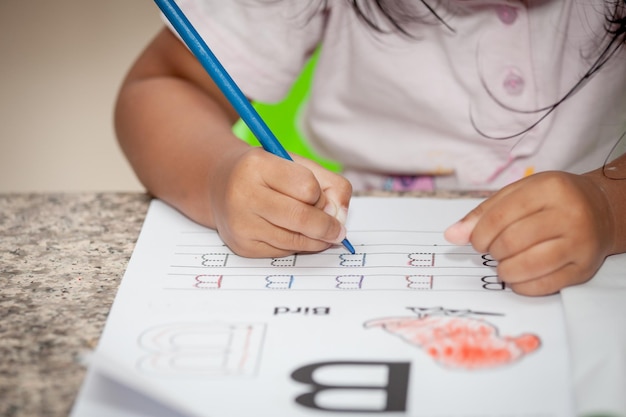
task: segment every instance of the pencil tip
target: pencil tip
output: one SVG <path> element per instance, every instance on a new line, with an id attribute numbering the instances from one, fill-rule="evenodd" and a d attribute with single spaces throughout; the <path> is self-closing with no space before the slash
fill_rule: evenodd
<path id="1" fill-rule="evenodd" d="M 352 254 L 354 254 L 356 253 L 354 248 L 350 242 L 346 239 L 345 238 L 342 242 L 343 246 Z"/>

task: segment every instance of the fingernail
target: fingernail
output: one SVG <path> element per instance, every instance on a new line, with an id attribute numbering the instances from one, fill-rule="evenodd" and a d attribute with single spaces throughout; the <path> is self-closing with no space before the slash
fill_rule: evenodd
<path id="1" fill-rule="evenodd" d="M 444 233 L 444 237 L 451 243 L 456 244 L 467 244 L 473 227 L 463 220 L 460 220 L 447 228 Z"/>
<path id="2" fill-rule="evenodd" d="M 347 209 L 342 207 L 343 208 L 338 208 L 335 202 L 329 201 L 325 207 L 324 212 L 337 219 L 342 225 L 346 223 L 347 217 Z"/>
<path id="3" fill-rule="evenodd" d="M 336 217 L 337 211 L 337 207 L 333 202 L 329 200 L 324 208 L 324 212 L 328 214 L 333 217 Z"/>
<path id="4" fill-rule="evenodd" d="M 345 224 L 347 220 L 347 215 L 348 211 L 347 209 L 342 207 L 343 208 L 339 209 L 336 215 L 336 217 L 342 225 L 346 225 Z"/>
<path id="5" fill-rule="evenodd" d="M 340 244 L 346 238 L 347 232 L 345 227 L 342 223 L 341 228 L 339 235 L 335 241 L 335 243 Z"/>

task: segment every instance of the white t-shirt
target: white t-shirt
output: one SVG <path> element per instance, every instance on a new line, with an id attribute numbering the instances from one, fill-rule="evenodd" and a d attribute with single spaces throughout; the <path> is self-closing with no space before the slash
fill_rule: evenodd
<path id="1" fill-rule="evenodd" d="M 435 9 L 450 28 L 438 22 L 425 8 L 422 13 L 427 21 L 410 26 L 411 36 L 377 33 L 360 20 L 347 0 L 330 0 L 324 9 L 320 0 L 178 0 L 180 6 L 247 96 L 267 103 L 282 99 L 317 45 L 322 45 L 307 106 L 302 113 L 301 125 L 311 145 L 320 155 L 339 161 L 356 189 L 383 187 L 391 178 L 435 175 L 433 184 L 440 188 L 471 189 L 495 189 L 533 173 L 546 170 L 563 170 L 580 173 L 600 167 L 626 126 L 626 56 L 621 50 L 579 90 L 552 111 L 547 111 L 573 88 L 591 67 L 607 43 L 605 24 L 605 2 L 601 0 L 443 0 Z"/>

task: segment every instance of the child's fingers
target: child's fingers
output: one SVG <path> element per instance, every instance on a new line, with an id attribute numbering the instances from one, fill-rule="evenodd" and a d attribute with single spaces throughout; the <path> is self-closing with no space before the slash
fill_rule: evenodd
<path id="1" fill-rule="evenodd" d="M 321 210 L 279 193 L 267 187 L 257 187 L 247 192 L 248 198 L 233 208 L 218 230 L 223 239 L 233 251 L 239 255 L 249 257 L 275 257 L 284 256 L 298 252 L 315 252 L 327 249 L 332 244 L 322 239 L 315 238 L 305 235 L 317 233 L 322 237 L 326 233 L 317 221 L 305 221 L 312 218 L 308 211 L 323 217 L 326 222 L 336 227 L 336 231 L 329 233 L 340 236 L 342 225 L 335 219 L 327 215 Z M 241 207 L 234 213 L 236 207 Z"/>
<path id="2" fill-rule="evenodd" d="M 238 239 L 229 241 L 228 245 L 234 252 L 243 257 L 258 258 L 277 258 L 291 255 L 295 253 L 319 252 L 327 249 L 333 245 L 326 242 L 311 239 L 301 235 L 282 229 L 278 229 L 273 225 L 269 225 L 266 231 L 259 229 L 259 231 L 262 235 L 262 239 Z"/>
<path id="3" fill-rule="evenodd" d="M 563 266 L 563 267 L 548 274 L 534 279 L 519 282 L 509 283 L 506 284 L 516 293 L 529 296 L 542 296 L 556 293 L 565 287 L 577 283 L 571 281 L 571 277 L 576 274 L 576 266 L 570 263 Z"/>
<path id="4" fill-rule="evenodd" d="M 470 241 L 471 234 L 476 224 L 480 218 L 480 213 L 475 209 L 469 213 L 462 219 L 449 227 L 444 232 L 444 238 L 449 242 L 458 245 L 467 245 Z"/>
<path id="5" fill-rule="evenodd" d="M 241 256 L 266 258 L 269 257 L 281 257 L 290 255 L 296 252 L 301 253 L 322 251 L 329 248 L 332 244 L 324 241 L 313 239 L 299 233 L 278 227 L 271 223 L 265 221 L 261 221 L 262 225 L 256 227 L 256 232 L 254 236 L 249 236 L 245 239 L 240 240 L 233 244 L 231 242 L 232 249 Z"/>
<path id="6" fill-rule="evenodd" d="M 492 242 L 489 247 L 489 252 L 493 258 L 502 261 L 523 252 L 536 245 L 556 239 L 563 239 L 564 232 L 557 211 L 553 209 L 541 210 L 533 214 L 523 217 L 504 228 Z"/>
<path id="7" fill-rule="evenodd" d="M 268 187 L 275 195 L 269 194 L 265 197 L 258 199 L 258 214 L 265 219 L 278 227 L 299 233 L 310 238 L 332 243 L 340 243 L 345 237 L 345 229 L 340 219 L 346 219 L 345 210 L 336 202 L 338 191 L 333 186 L 320 184 L 316 175 L 309 168 L 290 161 L 279 161 L 264 173 L 264 180 Z M 336 178 L 342 178 L 318 167 L 323 177 L 328 173 Z"/>
<path id="8" fill-rule="evenodd" d="M 509 258 L 498 260 L 497 272 L 501 280 L 509 284 L 525 282 L 547 276 L 564 267 L 569 264 L 576 264 L 572 254 L 567 249 L 562 238 L 548 240 L 535 244 L 523 251 L 512 254 Z"/>
<path id="9" fill-rule="evenodd" d="M 295 250 L 304 250 L 303 243 L 304 238 L 312 239 L 330 243 L 340 243 L 345 237 L 345 227 L 334 217 L 330 216 L 321 208 L 326 204 L 327 200 L 323 193 L 319 196 L 320 207 L 307 204 L 288 195 L 275 192 L 273 194 L 259 200 L 255 211 L 258 216 L 275 226 L 277 230 L 273 231 L 273 237 L 266 237 L 275 246 L 285 248 L 290 247 Z M 291 233 L 287 234 L 282 231 Z"/>
<path id="10" fill-rule="evenodd" d="M 316 239 L 299 232 L 295 232 L 291 230 L 273 225 L 271 227 L 263 236 L 263 241 L 274 248 L 285 252 L 294 253 L 318 252 L 329 248 L 334 245 L 338 245 L 338 242 L 331 242 L 320 239 Z"/>
<path id="11" fill-rule="evenodd" d="M 346 222 L 348 209 L 352 192 L 352 186 L 345 178 L 335 173 L 325 169 L 315 162 L 308 159 L 293 155 L 294 159 L 300 164 L 308 169 L 314 175 L 322 190 L 325 198 L 317 203 L 316 206 L 323 209 L 326 213 L 336 218 L 343 224 Z"/>
<path id="12" fill-rule="evenodd" d="M 281 194 L 288 195 L 304 203 L 311 205 L 317 205 L 320 198 L 322 198 L 322 189 L 314 174 L 307 168 L 298 163 L 286 160 L 270 154 L 260 156 L 269 159 L 265 162 L 266 166 L 261 166 L 259 173 L 267 186 L 272 189 Z"/>
<path id="13" fill-rule="evenodd" d="M 324 207 L 324 211 L 328 214 L 336 218 L 341 224 L 345 224 L 347 220 L 347 216 L 350 198 L 352 191 L 351 185 L 345 179 L 339 186 L 326 188 L 324 194 L 327 200 Z"/>
<path id="14" fill-rule="evenodd" d="M 493 208 L 498 206 L 503 199 L 517 188 L 516 184 L 512 184 L 502 189 L 486 200 L 481 203 L 460 220 L 452 225 L 444 232 L 444 236 L 450 243 L 455 244 L 462 245 L 470 243 L 472 238 L 472 234 L 476 226 L 485 214 L 490 212 Z"/>

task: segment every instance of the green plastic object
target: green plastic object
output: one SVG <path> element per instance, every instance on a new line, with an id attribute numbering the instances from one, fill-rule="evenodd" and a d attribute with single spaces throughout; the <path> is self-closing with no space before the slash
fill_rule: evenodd
<path id="1" fill-rule="evenodd" d="M 341 166 L 336 162 L 325 159 L 316 154 L 307 143 L 297 126 L 297 116 L 300 108 L 307 98 L 316 61 L 316 55 L 314 55 L 305 67 L 287 96 L 283 101 L 273 104 L 254 102 L 253 105 L 271 130 L 288 151 L 315 161 L 327 169 L 337 172 L 341 170 Z M 233 127 L 234 134 L 253 146 L 260 146 L 253 134 L 241 119 Z"/>

